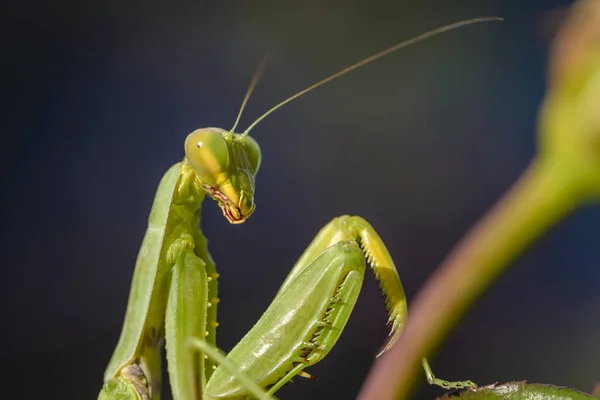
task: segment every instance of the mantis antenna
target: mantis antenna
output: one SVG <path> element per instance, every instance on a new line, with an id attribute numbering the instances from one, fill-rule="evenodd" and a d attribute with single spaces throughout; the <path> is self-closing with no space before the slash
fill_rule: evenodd
<path id="1" fill-rule="evenodd" d="M 297 98 L 326 83 L 351 71 L 393 52 L 436 35 L 464 26 L 482 22 L 495 21 L 503 21 L 502 17 L 480 17 L 461 21 L 440 27 L 419 35 L 390 47 L 356 63 L 314 84 L 282 101 L 267 111 L 259 117 L 243 132 L 242 137 L 247 136 L 251 130 L 260 122 L 277 109 Z M 242 111 L 251 92 L 256 84 L 264 66 L 264 57 L 253 78 L 239 114 L 234 127 L 236 127 Z"/>
<path id="2" fill-rule="evenodd" d="M 234 124 L 232 128 L 229 130 L 230 134 L 233 134 L 240 120 L 243 111 L 249 98 L 253 91 L 266 65 L 267 54 L 260 61 L 254 74 L 241 106 Z"/>

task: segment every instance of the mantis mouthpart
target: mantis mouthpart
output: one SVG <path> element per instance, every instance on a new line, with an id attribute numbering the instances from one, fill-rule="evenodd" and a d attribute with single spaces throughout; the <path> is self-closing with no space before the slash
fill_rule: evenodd
<path id="1" fill-rule="evenodd" d="M 137 259 L 121 336 L 104 375 L 105 383 L 98 398 L 102 400 L 159 400 L 161 395 L 161 347 L 166 342 L 168 370 L 173 398 L 177 400 L 268 398 L 296 375 L 310 377 L 303 369 L 322 360 L 338 340 L 359 295 L 367 263 L 371 268 L 384 295 L 391 333 L 382 353 L 392 347 L 401 333 L 407 314 L 406 299 L 393 261 L 381 238 L 367 221 L 357 216 L 339 216 L 322 228 L 292 269 L 271 304 L 256 324 L 225 358 L 216 350 L 217 306 L 217 271 L 207 248 L 207 240 L 198 227 L 200 220 L 200 207 L 206 195 L 216 200 L 226 219 L 233 224 L 243 223 L 254 211 L 255 177 L 260 167 L 261 155 L 259 144 L 248 134 L 252 128 L 278 108 L 323 84 L 399 49 L 427 38 L 462 26 L 502 18 L 476 18 L 441 27 L 386 49 L 314 84 L 281 102 L 266 112 L 240 134 L 234 132 L 246 103 L 264 67 L 264 59 L 253 78 L 232 129 L 204 128 L 190 133 L 184 142 L 185 158 L 167 171 L 160 182 L 151 211 L 146 232 Z M 447 388 L 474 387 L 471 381 L 447 382 L 434 377 L 427 363 L 423 360 L 429 382 Z"/>

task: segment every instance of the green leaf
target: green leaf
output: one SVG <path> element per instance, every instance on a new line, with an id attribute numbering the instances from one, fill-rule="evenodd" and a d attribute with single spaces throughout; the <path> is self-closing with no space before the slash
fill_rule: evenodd
<path id="1" fill-rule="evenodd" d="M 525 381 L 519 382 L 508 382 L 500 385 L 494 384 L 473 389 L 465 390 L 457 392 L 452 392 L 438 398 L 438 400 L 537 400 L 585 400 L 598 399 L 598 397 L 573 389 L 549 384 L 529 383 Z"/>

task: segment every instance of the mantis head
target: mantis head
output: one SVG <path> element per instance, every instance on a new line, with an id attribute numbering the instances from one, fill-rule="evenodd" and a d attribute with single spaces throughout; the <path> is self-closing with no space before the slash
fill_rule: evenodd
<path id="1" fill-rule="evenodd" d="M 185 141 L 185 150 L 186 158 L 195 173 L 203 188 L 209 196 L 216 200 L 224 215 L 230 223 L 236 224 L 244 222 L 253 212 L 255 208 L 254 200 L 255 176 L 260 166 L 261 158 L 260 146 L 251 136 L 237 134 L 218 128 L 211 128 L 197 129 L 189 134 Z"/>

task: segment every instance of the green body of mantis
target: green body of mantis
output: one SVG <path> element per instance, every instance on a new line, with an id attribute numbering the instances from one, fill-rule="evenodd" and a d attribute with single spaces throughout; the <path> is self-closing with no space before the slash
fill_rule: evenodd
<path id="1" fill-rule="evenodd" d="M 383 351 L 391 347 L 397 339 L 407 315 L 406 300 L 395 266 L 383 242 L 369 223 L 360 217 L 344 216 L 334 219 L 320 231 L 293 268 L 271 304 L 258 322 L 218 366 L 213 361 L 219 354 L 210 355 L 215 344 L 218 273 L 208 251 L 206 239 L 198 228 L 201 204 L 207 194 L 216 200 L 229 223 L 241 223 L 254 212 L 254 180 L 260 165 L 261 154 L 257 142 L 248 135 L 249 130 L 274 110 L 303 94 L 347 72 L 407 45 L 453 28 L 493 18 L 464 21 L 440 28 L 383 51 L 321 81 L 278 104 L 257 120 L 241 135 L 218 128 L 199 129 L 189 134 L 185 142 L 185 159 L 170 168 L 160 182 L 149 218 L 149 223 L 137 260 L 124 323 L 119 341 L 104 376 L 105 383 L 99 395 L 100 400 L 159 400 L 161 393 L 161 347 L 166 341 L 167 363 L 173 397 L 178 400 L 266 398 L 296 375 L 311 377 L 302 370 L 326 356 L 340 336 L 359 294 L 367 262 L 373 271 L 384 295 L 391 328 L 390 337 Z M 458 388 L 473 385 L 470 381 L 452 383 L 435 379 L 424 359 L 428 382 Z M 242 105 L 242 110 L 258 78 L 257 72 Z"/>

